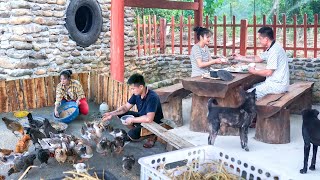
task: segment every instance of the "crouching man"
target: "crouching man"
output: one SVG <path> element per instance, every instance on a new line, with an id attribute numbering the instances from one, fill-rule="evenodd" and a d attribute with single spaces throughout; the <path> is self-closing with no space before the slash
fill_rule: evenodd
<path id="1" fill-rule="evenodd" d="M 137 141 L 141 140 L 140 133 L 142 127 L 140 123 L 149 123 L 153 122 L 160 123 L 162 118 L 163 118 L 163 114 L 161 105 L 159 97 L 154 91 L 146 87 L 143 75 L 138 74 L 134 74 L 130 76 L 127 82 L 133 94 L 127 103 L 116 110 L 111 112 L 108 112 L 103 115 L 103 121 L 111 120 L 112 116 L 116 115 L 120 118 L 125 115 L 133 115 L 135 118 L 126 118 L 126 126 L 130 129 L 128 133 L 129 138 L 133 141 Z M 143 145 L 145 148 L 149 148 L 153 147 L 156 140 L 156 135 L 151 135 L 148 139 L 148 141 Z M 137 106 L 138 112 L 130 111 L 130 109 L 135 105 Z"/>

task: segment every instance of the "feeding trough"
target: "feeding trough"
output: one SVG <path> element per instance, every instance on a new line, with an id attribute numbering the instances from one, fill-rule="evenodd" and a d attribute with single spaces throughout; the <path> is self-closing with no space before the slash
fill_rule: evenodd
<path id="1" fill-rule="evenodd" d="M 54 119 L 57 121 L 65 123 L 69 123 L 73 121 L 79 114 L 79 109 L 77 103 L 74 101 L 63 101 L 59 107 L 58 108 L 59 117 L 55 117 L 55 115 L 54 114 Z"/>

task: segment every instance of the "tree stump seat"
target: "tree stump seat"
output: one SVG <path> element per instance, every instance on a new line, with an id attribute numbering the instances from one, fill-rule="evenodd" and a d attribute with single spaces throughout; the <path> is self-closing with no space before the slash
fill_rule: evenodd
<path id="1" fill-rule="evenodd" d="M 191 93 L 191 91 L 184 89 L 182 83 L 178 83 L 173 85 L 164 87 L 157 89 L 154 90 L 159 96 L 162 107 L 164 118 L 164 119 L 168 119 L 172 120 L 175 124 L 175 126 L 179 127 L 183 125 L 182 112 L 182 99 L 184 98 Z"/>
<path id="2" fill-rule="evenodd" d="M 303 109 L 307 108 L 311 108 L 312 102 L 312 92 L 313 82 L 297 82 L 290 85 L 288 92 L 281 94 L 270 94 L 263 97 L 257 101 L 257 118 L 255 139 L 262 142 L 273 144 L 284 144 L 290 142 L 290 113 L 295 113 L 300 114 Z"/>

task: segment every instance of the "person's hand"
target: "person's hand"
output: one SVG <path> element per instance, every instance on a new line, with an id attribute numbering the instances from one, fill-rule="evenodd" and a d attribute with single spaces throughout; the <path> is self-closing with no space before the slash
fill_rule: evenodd
<path id="1" fill-rule="evenodd" d="M 77 100 L 76 102 L 78 106 L 81 104 L 80 100 Z"/>
<path id="2" fill-rule="evenodd" d="M 213 64 L 221 64 L 222 63 L 221 58 L 216 58 L 218 59 L 214 59 L 213 62 L 212 60 Z"/>
<path id="3" fill-rule="evenodd" d="M 59 118 L 59 113 L 55 108 L 54 113 L 55 117 Z"/>
<path id="4" fill-rule="evenodd" d="M 133 119 L 135 118 L 127 118 L 125 122 L 125 123 L 122 124 L 129 126 L 127 125 L 132 125 L 133 123 Z"/>
<path id="5" fill-rule="evenodd" d="M 249 65 L 248 70 L 248 72 L 252 74 L 254 74 L 255 70 L 255 68 L 254 67 L 250 67 Z"/>
<path id="6" fill-rule="evenodd" d="M 112 117 L 112 116 L 111 112 L 106 112 L 108 113 L 103 114 L 102 120 L 103 122 L 106 121 L 110 120 Z"/>

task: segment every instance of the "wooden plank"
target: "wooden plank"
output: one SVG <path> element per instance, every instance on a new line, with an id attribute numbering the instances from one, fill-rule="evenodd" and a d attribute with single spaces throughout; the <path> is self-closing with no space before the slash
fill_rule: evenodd
<path id="1" fill-rule="evenodd" d="M 98 80 L 98 85 L 97 89 L 98 87 L 97 102 L 99 104 L 101 104 L 103 99 L 103 90 L 104 92 L 103 86 L 104 76 L 106 75 L 99 75 Z"/>
<path id="2" fill-rule="evenodd" d="M 18 110 L 19 106 L 17 97 L 17 93 L 16 89 L 15 82 L 14 80 L 9 80 L 11 81 L 6 81 L 6 87 L 8 99 L 9 105 L 8 110 L 9 112 Z"/>
<path id="3" fill-rule="evenodd" d="M 191 52 L 191 17 L 189 14 L 188 19 L 188 53 L 190 56 Z"/>
<path id="4" fill-rule="evenodd" d="M 282 17 L 284 18 L 282 18 L 283 22 L 283 40 L 282 38 L 283 44 L 283 48 L 286 49 L 286 36 L 287 38 L 286 33 L 286 16 L 284 13 Z"/>
<path id="5" fill-rule="evenodd" d="M 161 104 L 162 103 L 164 103 L 170 101 L 171 98 L 179 97 L 183 98 L 187 96 L 187 95 L 191 93 L 191 91 L 184 89 L 182 83 L 178 83 L 173 85 L 160 88 L 155 90 L 155 91 L 159 96 Z"/>
<path id="6" fill-rule="evenodd" d="M 157 55 L 157 24 L 156 15 L 153 16 L 154 30 L 154 44 L 155 52 Z"/>
<path id="7" fill-rule="evenodd" d="M 26 103 L 26 109 L 33 109 L 37 107 L 36 104 L 36 97 L 35 86 L 34 79 L 25 79 L 23 80 L 24 88 L 24 95 Z"/>
<path id="8" fill-rule="evenodd" d="M 119 88 L 118 86 L 119 93 L 119 97 L 117 103 L 117 108 L 123 105 L 122 101 L 123 103 L 123 86 L 124 84 L 123 83 L 119 83 Z"/>
<path id="9" fill-rule="evenodd" d="M 25 108 L 25 102 L 23 92 L 23 81 L 21 80 L 16 80 L 15 83 L 17 92 L 17 96 L 19 105 L 19 109 L 22 110 L 26 109 Z"/>
<path id="10" fill-rule="evenodd" d="M 174 37 L 175 32 L 174 31 L 175 27 L 174 16 L 171 16 L 171 42 L 172 54 L 174 54 L 174 43 L 175 45 L 174 40 L 175 40 Z"/>
<path id="11" fill-rule="evenodd" d="M 273 116 L 275 114 L 285 107 L 286 107 L 301 96 L 303 95 L 303 93 L 308 91 L 312 88 L 314 83 L 312 82 L 297 82 L 289 86 L 289 88 L 288 92 L 283 95 L 282 94 L 278 95 L 270 94 L 265 96 L 258 101 L 256 103 L 258 112 L 258 116 L 262 118 L 269 117 Z"/>
<path id="12" fill-rule="evenodd" d="M 167 27 L 166 23 L 166 19 L 162 18 L 160 20 L 160 52 L 161 54 L 165 54 L 166 46 L 166 27 Z"/>
<path id="13" fill-rule="evenodd" d="M 123 84 L 122 91 L 123 91 L 122 95 L 123 93 L 122 104 L 122 105 L 126 104 L 128 101 L 128 89 L 127 84 Z"/>
<path id="14" fill-rule="evenodd" d="M 137 38 L 138 52 L 138 58 L 140 55 L 140 18 L 141 17 L 137 16 Z"/>
<path id="15" fill-rule="evenodd" d="M 108 88 L 109 81 L 109 77 L 106 75 L 104 76 L 103 87 L 104 91 L 103 92 L 103 102 L 106 102 L 107 104 L 108 100 L 108 90 L 109 86 Z"/>
<path id="16" fill-rule="evenodd" d="M 45 77 L 44 81 L 45 80 L 46 89 L 47 103 L 48 106 L 53 106 L 55 101 L 54 96 L 56 95 L 54 95 L 55 93 L 53 85 L 54 84 L 53 79 L 53 77 L 51 76 L 47 76 L 49 77 Z"/>
<path id="17" fill-rule="evenodd" d="M 223 18 L 223 55 L 226 56 L 226 47 L 227 39 L 226 24 L 226 15 L 224 15 Z"/>
<path id="18" fill-rule="evenodd" d="M 41 78 L 36 78 L 34 79 L 35 85 L 36 94 L 35 92 L 36 99 L 36 106 L 37 108 L 41 108 L 47 106 L 47 98 L 45 90 L 45 84 L 44 77 L 39 77 Z"/>
<path id="19" fill-rule="evenodd" d="M 318 14 L 315 14 L 314 17 L 314 28 L 313 26 L 314 30 L 314 58 L 317 58 L 317 46 L 318 42 L 317 44 L 318 38 L 317 39 L 318 35 Z"/>
<path id="20" fill-rule="evenodd" d="M 180 54 L 182 54 L 182 50 L 183 38 L 183 16 L 180 16 Z"/>
<path id="21" fill-rule="evenodd" d="M 244 56 L 246 55 L 247 47 L 248 34 L 247 36 L 248 31 L 247 28 L 248 24 L 247 20 L 243 19 L 242 21 L 241 19 L 240 35 L 240 54 Z"/>
<path id="22" fill-rule="evenodd" d="M 90 86 L 91 96 L 91 100 L 92 100 L 97 103 L 97 95 L 98 89 L 99 87 L 97 86 L 98 82 L 98 75 L 97 71 L 94 71 L 90 73 Z"/>
<path id="23" fill-rule="evenodd" d="M 274 39 L 276 39 L 277 35 L 277 16 L 275 13 L 273 16 L 273 27 Z"/>
<path id="24" fill-rule="evenodd" d="M 141 123 L 141 125 L 159 137 L 176 148 L 177 149 L 181 149 L 190 147 L 194 147 L 194 145 L 166 129 L 158 124 L 154 122 L 150 123 Z"/>
<path id="25" fill-rule="evenodd" d="M 146 8 L 150 8 L 169 9 L 188 10 L 198 10 L 199 8 L 199 3 L 195 2 L 179 2 L 175 1 L 159 0 L 147 0 L 149 1 L 141 0 L 124 0 L 125 7 L 126 6 L 133 7 Z"/>
<path id="26" fill-rule="evenodd" d="M 217 55 L 217 16 L 214 16 L 214 55 Z"/>
<path id="27" fill-rule="evenodd" d="M 232 48 L 232 53 L 235 53 L 235 43 L 236 45 L 235 41 L 236 33 L 236 28 L 235 30 L 236 26 L 236 19 L 234 15 L 233 14 L 232 28 L 233 26 L 232 35 L 232 43 L 233 41 Z M 254 37 L 256 36 L 256 32 L 254 29 Z M 254 42 L 256 41 L 256 38 L 254 38 Z M 254 47 L 256 47 L 255 44 L 254 45 Z"/>
<path id="28" fill-rule="evenodd" d="M 79 81 L 82 86 L 83 90 L 85 94 L 85 97 L 88 98 L 88 73 L 80 73 L 78 74 L 79 78 Z"/>
<path id="29" fill-rule="evenodd" d="M 53 82 L 54 94 L 53 92 L 54 97 L 54 101 L 55 101 L 56 95 L 56 88 L 60 82 L 60 77 L 58 74 L 57 76 L 53 76 Z"/>
<path id="30" fill-rule="evenodd" d="M 297 16 L 296 13 L 293 17 L 294 25 L 293 34 L 294 32 L 293 41 L 293 48 L 294 54 L 293 52 L 293 57 L 296 57 L 297 53 L 296 55 L 297 51 L 296 49 L 297 45 L 296 47 L 297 41 L 296 43 L 297 35 Z"/>
<path id="31" fill-rule="evenodd" d="M 72 73 L 71 78 L 79 81 L 79 74 L 77 73 L 74 74 L 73 75 Z"/>
<path id="32" fill-rule="evenodd" d="M 109 81 L 108 85 L 109 83 L 108 87 L 107 92 L 108 90 L 108 102 L 109 108 L 113 109 L 112 108 L 113 100 L 114 96 L 113 91 L 113 80 L 110 76 Z"/>
<path id="33" fill-rule="evenodd" d="M 308 29 L 307 28 L 307 14 L 304 14 L 304 21 L 303 22 L 304 26 L 303 30 L 304 34 L 304 57 L 307 58 L 307 41 L 308 43 L 307 33 Z"/>
<path id="34" fill-rule="evenodd" d="M 257 47 L 257 43 L 256 40 L 257 42 L 257 38 L 256 35 L 257 37 L 256 22 L 256 15 L 254 15 L 253 18 L 253 41 L 254 51 L 254 55 L 258 54 L 257 53 L 257 50 L 256 45 Z M 234 41 L 233 43 L 235 43 Z"/>
<path id="35" fill-rule="evenodd" d="M 140 136 L 142 137 L 150 135 L 154 134 L 153 133 L 147 129 L 143 127 L 142 127 L 140 132 Z M 162 124 L 158 124 L 168 130 L 173 129 L 173 128 L 168 125 L 164 123 L 160 123 Z"/>
<path id="36" fill-rule="evenodd" d="M 143 41 L 144 51 L 144 55 L 146 55 L 147 48 L 146 50 L 147 46 L 146 48 L 146 29 L 145 20 L 145 16 L 143 16 L 143 23 L 142 21 L 143 25 L 142 23 L 143 33 Z"/>
<path id="37" fill-rule="evenodd" d="M 6 89 L 6 85 L 5 81 L 0 81 L 0 110 L 1 114 L 3 112 L 9 112 L 9 105 L 7 93 Z"/>
<path id="38" fill-rule="evenodd" d="M 117 108 L 117 103 L 119 95 L 119 93 L 118 86 L 119 82 L 115 80 L 114 79 L 113 84 L 114 93 L 113 98 L 114 98 L 112 106 L 114 110 L 115 109 Z"/>
<path id="39" fill-rule="evenodd" d="M 149 40 L 149 55 L 153 54 L 152 53 L 151 48 L 151 41 L 152 37 L 151 28 L 151 17 L 152 16 L 148 15 L 148 26 Z"/>

